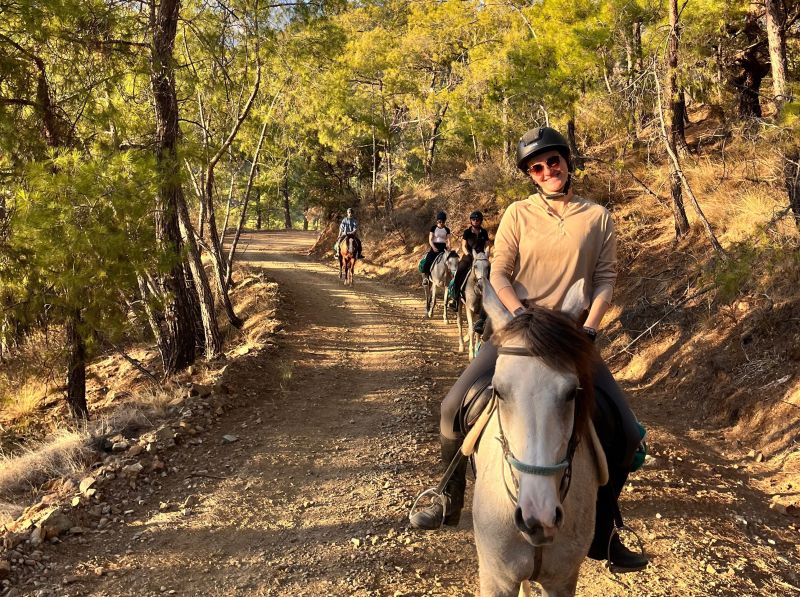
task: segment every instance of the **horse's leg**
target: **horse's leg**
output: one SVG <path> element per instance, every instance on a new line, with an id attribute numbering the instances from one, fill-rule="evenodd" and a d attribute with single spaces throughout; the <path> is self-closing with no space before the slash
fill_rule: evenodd
<path id="1" fill-rule="evenodd" d="M 571 575 L 565 578 L 561 579 L 557 586 L 542 587 L 542 597 L 575 597 L 579 573 L 579 568 Z"/>
<path id="2" fill-rule="evenodd" d="M 427 318 L 429 318 L 430 298 L 430 284 L 423 285 L 425 296 L 425 314 Z"/>
<path id="3" fill-rule="evenodd" d="M 429 313 L 427 317 L 432 318 L 434 311 L 437 299 L 437 294 L 436 287 L 432 279 L 431 284 L 431 288 L 432 296 Z"/>
<path id="4" fill-rule="evenodd" d="M 449 283 L 446 282 L 443 289 L 443 322 L 447 325 L 449 322 L 447 316 L 447 305 L 449 298 Z"/>
<path id="5" fill-rule="evenodd" d="M 468 359 L 469 361 L 473 360 L 474 356 L 474 345 L 473 340 L 474 336 L 473 329 L 473 313 L 471 307 L 467 304 L 465 304 L 465 308 L 467 320 L 468 347 L 469 350 L 468 355 Z"/>
<path id="6" fill-rule="evenodd" d="M 480 597 L 517 597 L 523 594 L 521 585 L 517 583 L 511 582 L 506 578 L 489 574 L 487 570 L 481 569 L 479 574 L 480 586 Z"/>
<path id="7" fill-rule="evenodd" d="M 462 327 L 461 306 L 459 302 L 457 313 L 458 338 L 459 340 L 459 352 L 464 352 L 463 332 Z"/>

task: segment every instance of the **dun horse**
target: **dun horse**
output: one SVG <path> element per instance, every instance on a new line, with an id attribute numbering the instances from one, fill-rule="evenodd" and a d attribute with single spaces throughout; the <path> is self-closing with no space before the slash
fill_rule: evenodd
<path id="1" fill-rule="evenodd" d="M 426 311 L 427 317 L 432 319 L 437 297 L 437 289 L 442 288 L 444 297 L 443 302 L 443 321 L 448 324 L 447 312 L 448 292 L 449 282 L 454 276 L 458 267 L 459 259 L 457 251 L 442 251 L 434 260 L 430 270 L 430 284 L 425 285 L 426 303 Z"/>
<path id="2" fill-rule="evenodd" d="M 490 268 L 489 260 L 485 252 L 473 252 L 473 261 L 471 269 L 465 281 L 463 302 L 466 315 L 469 352 L 468 356 L 470 361 L 474 358 L 476 351 L 476 334 L 474 330 L 474 322 L 480 315 L 482 308 L 482 297 L 484 280 L 488 281 Z M 459 333 L 459 352 L 464 351 L 461 311 L 460 303 L 457 315 L 457 321 Z"/>
<path id="3" fill-rule="evenodd" d="M 356 264 L 358 252 L 357 247 L 357 240 L 352 234 L 348 234 L 339 242 L 339 254 L 340 276 L 345 285 L 354 286 L 354 269 Z"/>
<path id="4" fill-rule="evenodd" d="M 593 538 L 596 492 L 607 473 L 603 456 L 596 457 L 590 415 L 592 404 L 591 362 L 593 348 L 569 316 L 534 306 L 515 318 L 505 309 L 489 284 L 485 282 L 483 303 L 493 329 L 498 355 L 492 383 L 497 405 L 484 431 L 475 457 L 476 481 L 473 504 L 474 531 L 479 561 L 481 596 L 516 596 L 522 589 L 527 595 L 531 579 L 541 584 L 545 596 L 574 596 L 579 572 Z M 570 291 L 563 310 L 574 316 L 584 308 L 583 283 L 579 282 Z"/>

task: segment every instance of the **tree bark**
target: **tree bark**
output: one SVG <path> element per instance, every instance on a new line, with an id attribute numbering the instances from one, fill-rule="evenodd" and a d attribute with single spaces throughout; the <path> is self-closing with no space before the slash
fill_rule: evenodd
<path id="1" fill-rule="evenodd" d="M 568 120 L 567 127 L 567 137 L 573 164 L 574 170 L 583 170 L 585 166 L 584 160 L 579 153 L 575 136 L 575 121 L 573 116 Z"/>
<path id="2" fill-rule="evenodd" d="M 794 218 L 796 226 L 800 229 L 800 148 L 795 147 L 788 152 L 784 159 L 784 181 L 789 200 L 789 205 Z"/>
<path id="3" fill-rule="evenodd" d="M 240 217 L 231 245 L 227 261 L 228 267 L 226 274 L 226 288 L 230 288 L 232 281 L 232 273 L 236 250 L 240 237 L 243 228 L 247 218 L 247 211 L 249 200 L 258 166 L 257 167 L 265 135 L 267 126 L 266 120 L 262 126 L 257 145 L 252 161 L 241 209 Z"/>
<path id="4" fill-rule="evenodd" d="M 284 226 L 285 230 L 291 230 L 292 226 L 290 203 L 289 182 L 289 163 L 290 161 L 288 153 L 284 163 L 284 173 L 281 188 L 281 192 L 283 204 L 284 218 Z"/>
<path id="5" fill-rule="evenodd" d="M 86 398 L 86 347 L 81 328 L 82 319 L 80 310 L 76 309 L 67 315 L 66 328 L 66 343 L 69 355 L 68 360 L 67 391 L 66 399 L 70 412 L 75 419 L 81 421 L 88 420 L 89 416 Z"/>
<path id="6" fill-rule="evenodd" d="M 738 95 L 738 113 L 740 118 L 760 118 L 762 114 L 759 98 L 762 80 L 769 73 L 770 67 L 764 54 L 767 50 L 767 42 L 764 38 L 763 32 L 759 22 L 760 16 L 756 7 L 751 7 L 746 16 L 744 25 L 741 31 L 747 46 L 736 57 L 732 63 L 733 74 L 731 81 Z"/>
<path id="7" fill-rule="evenodd" d="M 684 108 L 681 102 L 683 92 L 678 83 L 678 70 L 680 35 L 680 27 L 677 0 L 669 0 L 670 35 L 668 47 L 668 71 L 666 91 L 665 95 L 668 99 L 669 110 L 668 115 L 670 133 L 672 146 L 682 152 L 687 149 L 685 134 L 683 112 Z"/>
<path id="8" fill-rule="evenodd" d="M 780 113 L 783 103 L 788 100 L 787 93 L 787 78 L 786 45 L 784 26 L 784 20 L 777 0 L 765 0 L 766 15 L 766 26 L 773 84 L 774 100 L 776 104 L 777 113 Z"/>
<path id="9" fill-rule="evenodd" d="M 160 348 L 166 376 L 193 363 L 195 359 L 194 331 L 181 257 L 182 246 L 178 222 L 177 204 L 182 192 L 177 154 L 177 143 L 179 135 L 177 98 L 175 84 L 173 51 L 180 8 L 180 0 L 162 0 L 158 6 L 151 4 L 152 45 L 151 50 L 151 84 L 154 97 L 156 121 L 156 143 L 155 147 L 156 167 L 159 174 L 158 205 L 156 219 L 156 232 L 160 245 L 172 262 L 170 269 L 160 280 L 161 294 L 164 301 L 164 333 L 160 335 L 163 343 Z"/>
<path id="10" fill-rule="evenodd" d="M 426 177 L 430 177 L 433 167 L 434 158 L 439 136 L 439 130 L 448 109 L 450 103 L 446 103 L 439 113 L 438 111 L 434 121 L 429 139 L 427 141 L 425 149 L 425 158 L 424 169 Z"/>
<path id="11" fill-rule="evenodd" d="M 661 126 L 662 135 L 670 161 L 672 178 L 671 182 L 674 188 L 676 178 L 683 187 L 689 196 L 698 219 L 700 220 L 709 239 L 710 243 L 717 254 L 723 260 L 727 260 L 727 255 L 718 241 L 693 192 L 681 168 L 678 154 L 674 147 L 670 142 L 670 135 L 668 132 L 661 105 L 661 91 L 657 73 L 654 73 L 654 77 L 657 95 L 659 110 L 659 118 Z M 682 200 L 679 205 L 673 201 L 673 204 L 683 210 Z M 678 228 L 678 223 L 676 218 L 676 232 Z M 688 233 L 688 220 L 686 223 Z M 685 213 L 683 213 L 683 219 L 685 219 Z"/>
<path id="12" fill-rule="evenodd" d="M 195 232 L 192 226 L 186 202 L 182 200 L 178 203 L 179 223 L 184 242 L 188 250 L 189 266 L 196 291 L 201 325 L 203 336 L 202 340 L 206 359 L 212 360 L 222 356 L 222 345 L 211 287 L 203 265 L 199 249 L 195 240 Z"/>

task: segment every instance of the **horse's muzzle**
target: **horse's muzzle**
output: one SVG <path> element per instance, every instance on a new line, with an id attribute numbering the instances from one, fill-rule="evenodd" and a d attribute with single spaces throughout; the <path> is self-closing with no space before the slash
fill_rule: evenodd
<path id="1" fill-rule="evenodd" d="M 531 520 L 526 521 L 523 516 L 521 507 L 515 509 L 514 519 L 515 525 L 521 533 L 527 542 L 534 546 L 540 546 L 549 544 L 553 542 L 557 527 L 550 527 L 546 529 L 539 521 Z M 563 517 L 563 515 L 559 516 L 558 510 L 556 516 L 558 523 Z"/>

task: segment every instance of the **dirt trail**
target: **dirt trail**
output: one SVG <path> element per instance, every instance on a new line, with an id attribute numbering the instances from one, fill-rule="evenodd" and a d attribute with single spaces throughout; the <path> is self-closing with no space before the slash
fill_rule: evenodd
<path id="1" fill-rule="evenodd" d="M 245 237 L 246 259 L 280 284 L 282 300 L 279 317 L 287 322 L 277 350 L 249 355 L 228 367 L 226 381 L 237 398 L 236 406 L 205 434 L 203 444 L 183 444 L 169 457 L 169 473 L 153 493 L 119 497 L 125 520 L 49 548 L 50 570 L 37 578 L 38 589 L 49 595 L 473 595 L 477 587 L 477 567 L 468 512 L 458 529 L 426 534 L 409 530 L 405 518 L 414 493 L 434 482 L 438 473 L 438 401 L 467 361 L 455 351 L 455 326 L 424 321 L 420 289 L 404 290 L 357 278 L 355 290 L 342 288 L 333 269 L 303 257 L 315 239 L 305 233 L 259 233 Z M 587 561 L 581 574 L 580 595 L 797 594 L 798 537 L 786 518 L 768 509 L 765 496 L 750 486 L 747 471 L 722 454 L 717 439 L 689 433 L 675 417 L 661 414 L 668 400 L 647 389 L 632 392 L 637 411 L 648 426 L 656 462 L 634 476 L 622 506 L 630 524 L 641 533 L 654 562 L 645 573 L 613 577 L 596 562 Z M 166 506 L 185 503 L 188 498 L 197 504 L 188 515 Z M 224 434 L 237 434 L 238 442 L 223 444 Z"/>

